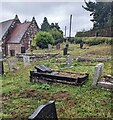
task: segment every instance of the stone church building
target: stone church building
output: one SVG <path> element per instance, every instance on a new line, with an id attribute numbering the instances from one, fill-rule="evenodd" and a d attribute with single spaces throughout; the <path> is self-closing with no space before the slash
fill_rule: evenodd
<path id="1" fill-rule="evenodd" d="M 30 49 L 31 43 L 31 42 L 34 36 L 39 30 L 39 28 L 36 21 L 34 17 L 33 16 L 32 21 L 28 22 L 30 21 L 26 21 L 23 23 L 21 23 L 17 15 L 16 15 L 14 19 L 8 20 L 0 23 L 0 39 L 2 42 L 2 51 L 4 55 L 5 56 L 10 55 L 8 56 L 13 56 L 17 54 L 18 53 L 25 53 L 25 52 L 29 47 Z"/>

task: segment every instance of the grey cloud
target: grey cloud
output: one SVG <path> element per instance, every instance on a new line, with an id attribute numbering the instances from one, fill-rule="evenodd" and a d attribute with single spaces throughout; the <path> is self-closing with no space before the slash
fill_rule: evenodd
<path id="1" fill-rule="evenodd" d="M 73 16 L 72 21 L 72 30 L 73 36 L 74 36 L 76 32 L 82 29 L 87 29 L 92 27 L 92 22 L 91 24 L 90 19 L 89 12 L 85 11 L 82 7 L 83 4 L 84 6 L 84 2 L 3 2 L 2 5 L 3 19 L 10 19 L 7 17 L 12 16 L 13 19 L 16 13 L 19 17 L 21 21 L 26 20 L 24 19 L 31 20 L 31 19 L 34 15 L 36 19 L 39 26 L 41 25 L 45 16 L 48 18 L 49 23 L 54 22 L 58 22 L 61 27 L 61 28 L 64 32 L 64 27 L 67 26 L 67 34 L 68 36 L 69 20 L 70 14 L 74 15 Z"/>

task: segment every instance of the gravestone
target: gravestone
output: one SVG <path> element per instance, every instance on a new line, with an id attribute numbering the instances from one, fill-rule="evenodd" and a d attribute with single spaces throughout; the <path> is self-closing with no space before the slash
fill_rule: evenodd
<path id="1" fill-rule="evenodd" d="M 35 111 L 28 119 L 29 120 L 58 120 L 56 111 L 55 102 L 54 101 L 50 101 L 49 103 L 39 106 Z"/>
<path id="2" fill-rule="evenodd" d="M 66 44 L 63 50 L 63 55 L 67 55 L 69 44 Z"/>
<path id="3" fill-rule="evenodd" d="M 80 47 L 82 50 L 83 46 L 83 42 L 80 42 Z"/>
<path id="4" fill-rule="evenodd" d="M 57 43 L 56 45 L 56 49 L 58 49 L 59 51 L 60 47 L 60 43 Z"/>
<path id="5" fill-rule="evenodd" d="M 48 44 L 48 50 L 50 51 L 52 49 L 52 45 L 50 44 Z"/>
<path id="6" fill-rule="evenodd" d="M 15 58 L 9 58 L 8 61 L 8 65 L 9 71 L 13 71 L 15 69 L 19 69 L 17 65 L 17 59 Z"/>
<path id="7" fill-rule="evenodd" d="M 72 65 L 72 58 L 69 54 L 67 57 L 67 65 L 70 66 Z"/>
<path id="8" fill-rule="evenodd" d="M 63 55 L 67 55 L 68 48 L 64 48 L 63 51 Z"/>
<path id="9" fill-rule="evenodd" d="M 3 55 L 1 51 L 0 54 L 0 75 L 4 74 L 4 70 L 3 61 Z"/>
<path id="10" fill-rule="evenodd" d="M 29 65 L 30 61 L 30 56 L 23 56 L 24 67 L 27 67 Z"/>
<path id="11" fill-rule="evenodd" d="M 67 49 L 69 46 L 68 42 L 65 46 Z"/>
<path id="12" fill-rule="evenodd" d="M 96 88 L 97 86 L 98 81 L 101 79 L 103 72 L 104 64 L 102 63 L 100 63 L 96 65 L 94 69 L 94 78 L 93 82 L 92 87 Z"/>

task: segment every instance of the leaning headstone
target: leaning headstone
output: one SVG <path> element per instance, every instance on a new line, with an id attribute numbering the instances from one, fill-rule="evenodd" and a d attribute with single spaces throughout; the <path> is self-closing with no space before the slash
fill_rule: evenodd
<path id="1" fill-rule="evenodd" d="M 67 65 L 70 66 L 72 65 L 72 58 L 69 54 L 67 57 Z"/>
<path id="2" fill-rule="evenodd" d="M 100 63 L 96 65 L 94 69 L 94 78 L 93 82 L 92 87 L 96 88 L 99 80 L 101 79 L 103 72 L 104 64 L 102 63 Z"/>
<path id="3" fill-rule="evenodd" d="M 0 54 L 0 75 L 4 74 L 4 70 L 3 59 L 3 55 L 1 51 Z"/>
<path id="4" fill-rule="evenodd" d="M 13 71 L 14 69 L 18 69 L 17 63 L 17 59 L 15 58 L 9 58 L 8 61 L 8 65 L 9 71 Z"/>
<path id="5" fill-rule="evenodd" d="M 55 102 L 54 101 L 50 101 L 49 103 L 39 106 L 36 110 L 28 119 L 29 120 L 58 120 L 57 115 L 55 104 Z"/>
<path id="6" fill-rule="evenodd" d="M 29 65 L 30 61 L 30 56 L 23 56 L 24 67 L 27 67 Z"/>

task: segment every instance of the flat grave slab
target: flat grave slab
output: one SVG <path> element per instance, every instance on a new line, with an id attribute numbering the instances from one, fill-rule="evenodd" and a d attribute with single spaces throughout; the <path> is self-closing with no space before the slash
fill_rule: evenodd
<path id="1" fill-rule="evenodd" d="M 44 59 L 42 60 L 47 59 L 53 57 L 57 58 L 58 57 L 60 56 L 60 53 L 43 53 L 45 54 L 41 53 L 31 53 L 33 54 L 29 53 L 24 53 L 26 54 L 17 54 L 16 57 L 18 60 L 19 61 L 23 61 L 23 56 L 29 56 L 30 61 L 34 62 Z"/>
<path id="2" fill-rule="evenodd" d="M 106 76 L 102 76 L 102 77 L 98 83 L 97 82 L 97 86 L 109 89 L 113 89 L 113 76 L 107 75 Z"/>
<path id="3" fill-rule="evenodd" d="M 110 56 L 109 56 L 97 58 L 89 57 L 83 57 L 79 56 L 75 59 L 79 62 L 95 62 L 93 61 L 98 62 L 106 62 L 112 59 L 111 58 Z"/>

